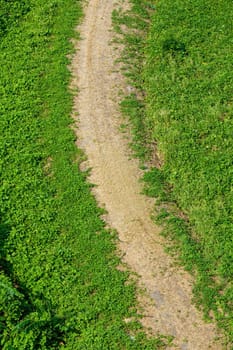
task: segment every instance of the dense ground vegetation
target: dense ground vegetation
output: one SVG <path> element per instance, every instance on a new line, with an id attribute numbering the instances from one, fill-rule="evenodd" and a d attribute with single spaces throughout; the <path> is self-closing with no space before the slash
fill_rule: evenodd
<path id="1" fill-rule="evenodd" d="M 83 349 L 92 350 L 117 349 L 156 349 L 161 345 L 161 340 L 146 340 L 144 335 L 139 332 L 139 324 L 135 321 L 135 300 L 134 287 L 128 280 L 128 274 L 117 269 L 119 261 L 115 254 L 114 235 L 105 229 L 100 216 L 102 211 L 97 208 L 84 174 L 77 168 L 82 155 L 76 150 L 71 117 L 72 97 L 68 90 L 70 75 L 67 68 L 69 61 L 67 56 L 71 49 L 69 38 L 74 34 L 72 28 L 81 16 L 80 3 L 72 0 L 49 0 L 7 1 L 0 0 L 0 40 L 0 111 L 1 117 L 0 162 L 1 180 L 0 203 L 0 346 L 3 350 L 45 349 Z M 123 319 L 131 317 L 133 321 L 126 324 Z"/>
<path id="2" fill-rule="evenodd" d="M 143 143 L 149 146 L 156 144 L 160 160 L 156 164 L 145 176 L 147 193 L 158 198 L 161 210 L 158 217 L 167 223 L 165 232 L 176 241 L 182 263 L 196 274 L 196 284 L 194 289 L 196 301 L 203 309 L 206 316 L 214 315 L 220 326 L 224 328 L 228 336 L 229 342 L 233 342 L 233 221 L 233 197 L 232 193 L 233 179 L 233 145 L 232 140 L 233 132 L 232 105 L 233 88 L 233 55 L 232 51 L 233 35 L 232 26 L 233 4 L 226 0 L 219 1 L 161 0 L 157 2 L 133 0 L 133 17 L 129 15 L 122 16 L 120 22 L 128 25 L 131 29 L 125 36 L 127 46 L 123 56 L 130 74 L 127 74 L 131 82 L 138 90 L 137 94 L 131 94 L 122 104 L 123 111 L 129 114 L 133 124 L 134 144 L 137 154 L 143 155 Z M 168 202 L 173 203 L 168 211 Z"/>

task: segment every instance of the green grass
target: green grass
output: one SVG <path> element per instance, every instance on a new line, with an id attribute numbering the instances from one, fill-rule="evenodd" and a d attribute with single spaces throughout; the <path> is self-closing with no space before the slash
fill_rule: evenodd
<path id="1" fill-rule="evenodd" d="M 160 156 L 160 169 L 154 167 L 145 175 L 146 193 L 156 197 L 160 211 L 158 220 L 167 225 L 164 234 L 175 239 L 170 251 L 180 252 L 180 260 L 196 277 L 194 292 L 195 301 L 204 312 L 205 316 L 211 318 L 213 314 L 220 327 L 226 332 L 229 343 L 233 343 L 233 287 L 232 283 L 233 269 L 233 209 L 232 186 L 233 173 L 232 160 L 233 156 L 232 89 L 233 84 L 232 75 L 233 63 L 232 46 L 233 38 L 232 25 L 233 5 L 228 1 L 174 1 L 145 1 L 131 0 L 134 12 L 118 17 L 118 32 L 124 23 L 128 26 L 130 34 L 123 35 L 127 48 L 123 54 L 123 60 L 131 74 L 127 74 L 130 83 L 138 89 L 139 97 L 135 94 L 122 103 L 125 113 L 130 115 L 135 133 L 134 142 L 146 148 L 151 144 L 157 144 L 157 152 Z M 138 109 L 133 108 L 138 102 L 142 108 Z M 136 154 L 144 157 L 145 151 Z"/>
<path id="2" fill-rule="evenodd" d="M 86 174 L 80 172 L 78 167 L 82 156 L 75 146 L 75 136 L 71 128 L 72 95 L 69 91 L 70 74 L 67 68 L 69 61 L 67 55 L 73 50 L 69 40 L 74 35 L 73 28 L 82 15 L 80 2 L 69 0 L 31 0 L 25 13 L 19 14 L 17 6 L 14 18 L 18 18 L 17 22 L 10 20 L 2 34 L 0 45 L 0 63 L 1 67 L 0 94 L 1 129 L 0 150 L 1 154 L 0 231 L 0 341 L 2 350 L 57 349 L 117 350 L 122 349 L 156 349 L 162 347 L 162 339 L 148 339 L 141 331 L 136 311 L 135 288 L 127 273 L 116 269 L 120 262 L 115 249 L 115 235 L 105 228 L 101 218 L 102 210 L 98 208 L 94 199 L 90 192 L 92 186 L 86 182 Z M 123 319 L 131 317 L 133 321 L 126 324 Z"/>

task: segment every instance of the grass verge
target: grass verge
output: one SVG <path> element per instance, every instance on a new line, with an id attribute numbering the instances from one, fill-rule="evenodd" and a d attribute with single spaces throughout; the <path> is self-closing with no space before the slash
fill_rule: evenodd
<path id="1" fill-rule="evenodd" d="M 132 125 L 135 152 L 144 162 L 155 154 L 153 161 L 149 161 L 150 171 L 145 173 L 145 193 L 157 198 L 158 221 L 165 225 L 164 234 L 174 241 L 168 249 L 175 254 L 179 251 L 179 261 L 191 272 L 195 275 L 194 298 L 196 303 L 203 311 L 206 319 L 216 318 L 218 325 L 225 331 L 229 345 L 233 342 L 233 310 L 232 299 L 233 295 L 232 274 L 233 259 L 232 188 L 232 134 L 233 129 L 232 118 L 232 57 L 230 45 L 233 39 L 231 22 L 233 7 L 228 1 L 213 2 L 171 1 L 144 1 L 132 0 L 132 11 L 124 14 L 119 12 L 113 14 L 116 31 L 124 36 L 122 40 L 126 48 L 123 53 L 123 61 L 125 65 L 129 82 L 136 90 L 122 102 L 123 112 L 129 115 Z M 156 153 L 153 145 L 157 146 Z"/>

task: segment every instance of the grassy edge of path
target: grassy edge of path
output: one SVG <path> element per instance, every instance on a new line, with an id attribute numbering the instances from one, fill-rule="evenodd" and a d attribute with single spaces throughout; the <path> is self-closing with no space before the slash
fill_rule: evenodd
<path id="1" fill-rule="evenodd" d="M 183 194 L 186 199 L 185 206 L 181 199 L 182 193 L 174 179 L 177 172 L 185 179 L 191 179 L 192 174 L 185 175 L 186 166 L 182 174 L 182 161 L 180 168 L 176 168 L 175 159 L 179 159 L 179 154 L 174 154 L 172 147 L 176 150 L 175 144 L 179 145 L 179 139 L 184 131 L 181 117 L 180 130 L 178 119 L 182 111 L 182 103 L 176 105 L 177 118 L 174 113 L 175 124 L 169 124 L 169 118 L 166 109 L 169 103 L 174 106 L 175 100 L 182 88 L 179 84 L 179 76 L 186 75 L 186 84 L 188 73 L 182 71 L 182 64 L 186 56 L 182 39 L 182 34 L 187 36 L 186 29 L 189 25 L 183 26 L 182 4 L 175 9 L 180 16 L 176 17 L 171 13 L 175 10 L 174 4 L 163 2 L 159 5 L 152 1 L 131 0 L 132 10 L 125 13 L 116 11 L 112 14 L 115 25 L 115 31 L 119 34 L 118 39 L 124 46 L 122 57 L 125 74 L 128 79 L 131 92 L 121 103 L 122 112 L 126 116 L 125 124 L 129 123 L 133 139 L 132 146 L 136 156 L 140 158 L 142 168 L 147 170 L 144 176 L 146 194 L 157 199 L 155 219 L 159 224 L 164 226 L 163 234 L 167 237 L 167 249 L 195 278 L 195 284 L 193 289 L 195 305 L 203 311 L 203 315 L 208 322 L 215 319 L 225 334 L 227 346 L 231 346 L 233 334 L 232 319 L 232 284 L 230 263 L 231 259 L 232 246 L 230 237 L 231 227 L 229 219 L 231 213 L 224 211 L 226 222 L 222 226 L 226 233 L 225 237 L 220 240 L 221 232 L 221 211 L 225 200 L 216 201 L 220 211 L 214 211 L 219 219 L 219 237 L 213 235 L 208 238 L 208 234 L 203 232 L 198 239 L 198 215 L 196 223 L 194 213 L 190 221 L 187 201 L 188 195 L 187 189 Z M 221 126 L 218 134 L 216 118 L 214 120 L 213 132 L 206 118 L 206 125 L 200 125 L 200 138 L 205 140 L 210 134 L 209 143 L 204 140 L 204 146 L 215 152 L 220 149 L 221 144 L 215 145 L 224 135 Z M 222 122 L 224 114 L 225 123 L 229 126 L 228 132 L 225 126 L 226 138 L 223 143 L 231 155 L 229 137 L 232 126 L 229 115 L 231 111 L 231 102 L 222 105 L 216 101 L 216 110 L 209 108 L 209 122 L 214 113 Z M 220 90 L 219 86 L 230 79 L 226 75 L 218 73 L 212 89 Z M 195 5 L 199 15 L 195 14 L 193 22 L 188 30 L 195 36 L 195 16 L 201 21 L 206 12 L 198 12 L 198 5 Z M 208 62 L 203 63 L 207 71 L 211 71 L 211 67 L 219 64 L 217 59 L 210 56 L 211 63 L 208 69 Z M 208 203 L 202 200 L 204 207 L 200 205 L 198 214 L 200 219 L 202 208 L 207 212 Z M 207 103 L 204 107 L 198 104 L 196 108 L 208 108 L 208 96 L 204 96 Z M 222 88 L 222 95 L 229 95 L 229 88 Z M 216 168 L 217 172 L 213 172 L 211 179 L 222 173 Z M 219 45 L 223 55 L 228 46 Z M 225 172 L 230 172 L 228 155 Z M 198 54 L 198 47 L 193 43 L 193 50 Z M 214 22 L 213 18 L 211 22 L 203 21 L 203 25 L 208 22 L 210 27 Z M 206 60 L 208 61 L 208 46 L 206 43 Z M 199 225 L 208 231 L 202 220 Z M 187 2 L 190 6 L 189 10 L 192 14 L 192 2 Z M 173 20 L 169 29 L 169 15 Z M 223 10 L 219 16 L 219 24 L 223 15 Z M 205 27 L 202 34 L 196 37 L 205 36 Z M 186 109 L 187 116 L 189 107 L 187 102 Z M 211 130 L 204 130 L 208 124 Z M 163 92 L 160 91 L 160 84 L 164 88 Z M 221 247 L 225 248 L 221 257 Z M 218 243 L 213 250 L 214 241 Z M 128 126 L 123 124 L 122 131 Z M 182 189 L 182 180 L 178 184 Z M 183 154 L 178 145 L 177 150 Z M 172 142 L 169 147 L 169 136 Z M 160 39 L 160 31 L 162 27 L 162 34 Z M 217 168 L 217 158 L 214 164 Z M 161 11 L 159 18 L 158 7 Z M 188 153 L 188 146 L 184 149 Z M 219 272 L 215 269 L 219 265 Z M 166 107 L 163 103 L 166 98 Z M 220 184 L 217 190 L 221 191 Z M 220 176 L 217 183 L 221 182 Z M 209 214 L 206 221 L 210 220 Z M 225 227 L 229 228 L 228 234 Z M 218 254 L 219 260 L 214 255 Z M 215 44 L 213 40 L 210 46 Z M 210 83 L 207 76 L 207 84 Z M 226 199 L 230 199 L 228 193 Z M 200 245 L 200 237 L 203 241 Z M 173 99 L 169 100 L 171 94 Z M 208 171 L 208 161 L 206 165 Z M 219 108 L 217 113 L 217 104 Z"/>
<path id="2" fill-rule="evenodd" d="M 1 102 L 0 106 L 1 116 L 1 182 L 0 203 L 1 213 L 0 238 L 1 242 L 0 259 L 0 341 L 2 350 L 45 349 L 86 349 L 90 350 L 117 349 L 154 349 L 161 348 L 163 343 L 161 339 L 149 339 L 141 332 L 135 305 L 135 288 L 127 273 L 117 270 L 120 261 L 116 254 L 115 235 L 105 228 L 101 218 L 102 210 L 98 208 L 90 191 L 91 185 L 86 182 L 86 174 L 80 172 L 78 166 L 83 156 L 75 147 L 75 137 L 71 127 L 72 95 L 69 90 L 70 74 L 67 68 L 72 47 L 69 40 L 74 34 L 73 28 L 82 15 L 81 2 L 56 0 L 31 0 L 25 16 L 3 36 L 0 45 L 1 83 L 0 88 Z M 125 318 L 133 320 L 128 323 L 124 322 Z"/>

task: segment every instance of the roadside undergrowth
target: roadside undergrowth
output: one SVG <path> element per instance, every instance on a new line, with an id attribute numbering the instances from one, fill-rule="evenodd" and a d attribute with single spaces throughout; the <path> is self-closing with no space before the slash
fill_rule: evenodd
<path id="1" fill-rule="evenodd" d="M 227 1 L 222 1 L 215 10 L 209 1 L 202 10 L 203 4 L 198 1 L 195 5 L 190 1 L 183 2 L 175 1 L 162 1 L 158 4 L 153 1 L 131 0 L 131 10 L 124 12 L 120 10 L 113 13 L 113 19 L 117 39 L 124 47 L 122 55 L 123 68 L 130 88 L 130 93 L 121 103 L 122 112 L 130 121 L 130 129 L 133 137 L 132 148 L 136 156 L 140 158 L 142 166 L 145 170 L 144 181 L 146 194 L 156 198 L 155 221 L 164 227 L 163 234 L 167 239 L 167 251 L 194 276 L 193 299 L 207 321 L 215 320 L 220 328 L 224 331 L 228 348 L 233 342 L 233 299 L 232 272 L 233 261 L 232 224 L 232 196 L 230 191 L 232 184 L 232 146 L 230 141 L 233 129 L 231 114 L 232 110 L 231 81 L 231 69 L 229 44 L 233 38 L 230 29 L 230 18 L 233 8 Z"/>

